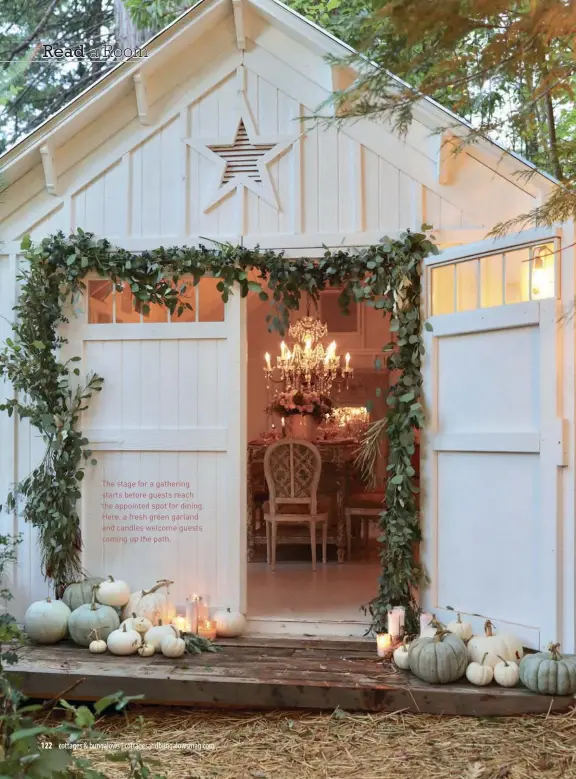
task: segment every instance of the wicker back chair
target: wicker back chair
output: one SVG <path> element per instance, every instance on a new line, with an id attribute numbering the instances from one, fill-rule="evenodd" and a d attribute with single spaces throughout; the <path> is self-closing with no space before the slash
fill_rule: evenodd
<path id="1" fill-rule="evenodd" d="M 321 456 L 316 446 L 305 440 L 287 438 L 272 444 L 266 451 L 264 462 L 265 475 L 270 497 L 264 505 L 264 518 L 266 525 L 267 551 L 267 560 L 274 571 L 276 561 L 277 528 L 279 524 L 309 524 L 313 571 L 316 570 L 316 524 L 321 523 L 322 530 L 323 563 L 326 563 L 327 534 L 329 513 L 324 506 L 319 507 L 317 492 L 322 466 Z"/>

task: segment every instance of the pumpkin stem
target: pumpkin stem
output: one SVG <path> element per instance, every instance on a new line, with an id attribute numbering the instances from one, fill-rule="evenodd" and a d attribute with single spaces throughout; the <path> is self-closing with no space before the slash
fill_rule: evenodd
<path id="1" fill-rule="evenodd" d="M 113 577 L 110 575 L 107 577 L 110 582 L 114 582 L 115 581 Z"/>
<path id="2" fill-rule="evenodd" d="M 494 635 L 493 630 L 494 626 L 492 622 L 488 619 L 485 623 L 484 627 L 485 631 L 485 635 L 488 637 L 492 637 Z"/>
<path id="3" fill-rule="evenodd" d="M 507 668 L 509 664 L 508 663 L 503 657 L 498 655 L 497 657 L 504 663 Z"/>
<path id="4" fill-rule="evenodd" d="M 480 664 L 483 665 L 485 661 L 485 659 L 488 655 L 490 653 L 486 652 L 483 656 L 481 660 Z"/>
<path id="5" fill-rule="evenodd" d="M 550 643 L 548 647 L 548 651 L 550 652 L 552 660 L 558 661 L 562 659 L 562 656 L 559 651 L 560 645 L 559 643 Z"/>
<path id="6" fill-rule="evenodd" d="M 88 635 L 90 636 L 94 636 L 96 640 L 99 640 L 99 636 L 98 631 L 97 629 L 92 629 L 89 633 Z"/>
<path id="7" fill-rule="evenodd" d="M 430 623 L 430 626 L 435 628 L 439 631 L 444 630 L 445 627 L 444 624 L 437 620 L 435 615 L 434 614 Z"/>
<path id="8" fill-rule="evenodd" d="M 462 623 L 461 614 L 459 613 L 457 613 L 457 617 L 456 622 L 460 624 Z"/>
<path id="9" fill-rule="evenodd" d="M 178 638 L 180 637 L 178 629 L 173 625 L 168 626 L 170 627 L 174 630 L 176 638 Z"/>
<path id="10" fill-rule="evenodd" d="M 409 642 L 409 635 L 405 635 L 402 642 L 402 647 L 405 653 L 406 651 L 407 653 L 408 649 L 407 646 Z"/>
<path id="11" fill-rule="evenodd" d="M 127 632 L 126 623 L 124 623 L 122 627 L 123 627 L 123 632 Z"/>
<path id="12" fill-rule="evenodd" d="M 142 590 L 142 596 L 152 594 L 156 592 L 160 589 L 164 587 L 168 587 L 170 585 L 174 583 L 166 579 L 158 580 L 158 581 L 155 585 L 148 590 Z"/>
<path id="13" fill-rule="evenodd" d="M 437 642 L 441 642 L 445 635 L 451 635 L 450 631 L 449 631 L 442 629 L 438 629 L 436 635 L 435 635 L 433 640 Z"/>
<path id="14" fill-rule="evenodd" d="M 91 610 L 97 610 L 96 605 L 96 592 L 98 585 L 94 586 L 92 590 Z"/>
<path id="15" fill-rule="evenodd" d="M 47 603 L 51 603 L 52 601 L 50 597 L 51 596 L 47 596 L 46 601 Z"/>

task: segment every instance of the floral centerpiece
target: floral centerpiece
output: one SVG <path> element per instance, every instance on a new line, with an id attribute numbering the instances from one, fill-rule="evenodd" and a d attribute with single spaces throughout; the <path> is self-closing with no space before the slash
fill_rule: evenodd
<path id="1" fill-rule="evenodd" d="M 319 423 L 333 415 L 333 403 L 329 397 L 314 391 L 289 390 L 278 393 L 266 411 L 277 414 L 283 418 L 287 417 L 291 418 L 291 432 L 294 437 L 315 440 L 315 423 Z"/>

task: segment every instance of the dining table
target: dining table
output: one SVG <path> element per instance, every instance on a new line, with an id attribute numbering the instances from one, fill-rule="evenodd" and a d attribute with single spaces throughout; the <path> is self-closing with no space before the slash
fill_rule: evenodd
<path id="1" fill-rule="evenodd" d="M 336 521 L 333 533 L 329 531 L 328 542 L 336 545 L 338 562 L 343 563 L 346 556 L 346 533 L 345 510 L 350 478 L 351 467 L 357 453 L 359 444 L 356 438 L 333 438 L 314 442 L 320 453 L 322 461 L 322 471 L 319 488 L 319 494 L 335 495 L 336 505 Z M 267 447 L 274 441 L 271 437 L 251 440 L 248 445 L 247 461 L 247 558 L 249 562 L 254 560 L 257 545 L 266 543 L 265 533 L 258 534 L 256 526 L 256 517 L 257 497 L 261 499 L 266 493 L 267 489 L 264 474 L 264 459 Z"/>

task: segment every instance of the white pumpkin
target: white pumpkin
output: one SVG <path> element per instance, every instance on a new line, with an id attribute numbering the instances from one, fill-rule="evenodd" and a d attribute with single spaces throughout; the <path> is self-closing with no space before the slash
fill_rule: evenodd
<path id="1" fill-rule="evenodd" d="M 155 652 L 155 648 L 152 643 L 144 642 L 137 650 L 139 656 L 143 657 L 147 657 L 152 656 Z"/>
<path id="2" fill-rule="evenodd" d="M 129 630 L 124 626 L 113 631 L 109 635 L 107 641 L 108 650 L 113 654 L 118 655 L 126 655 L 135 654 L 142 643 L 141 635 L 136 630 Z"/>
<path id="3" fill-rule="evenodd" d="M 402 645 L 394 650 L 393 654 L 393 658 L 394 662 L 400 669 L 405 670 L 409 669 L 409 648 L 408 637 L 405 635 Z"/>
<path id="4" fill-rule="evenodd" d="M 519 664 L 524 654 L 523 646 L 521 640 L 512 634 L 504 633 L 498 633 L 498 637 L 504 642 L 507 648 L 507 655 L 506 659 L 510 660 L 517 664 Z"/>
<path id="5" fill-rule="evenodd" d="M 153 587 L 148 590 L 140 590 L 131 594 L 130 598 L 122 610 L 122 619 L 128 619 L 134 614 L 140 617 L 144 617 L 149 620 L 155 625 L 161 620 L 166 626 L 176 615 L 176 608 L 170 597 L 169 590 L 169 586 L 174 582 L 164 579 L 158 581 Z"/>
<path id="6" fill-rule="evenodd" d="M 450 622 L 447 626 L 447 630 L 455 634 L 465 642 L 471 638 L 473 634 L 472 623 L 462 621 L 460 613 L 458 613 L 455 621 Z"/>
<path id="7" fill-rule="evenodd" d="M 171 625 L 163 625 L 160 619 L 160 624 L 152 627 L 144 635 L 144 641 L 153 645 L 156 651 L 160 650 L 163 638 L 174 636 L 174 630 L 179 638 L 179 633 L 175 627 Z"/>
<path id="8" fill-rule="evenodd" d="M 27 610 L 24 619 L 24 629 L 29 638 L 37 643 L 46 644 L 56 643 L 65 637 L 67 633 L 69 618 L 72 612 L 65 602 L 48 597 L 44 600 L 32 603 Z"/>
<path id="9" fill-rule="evenodd" d="M 239 612 L 232 612 L 230 608 L 214 613 L 213 618 L 216 624 L 217 635 L 223 637 L 237 637 L 243 634 L 246 626 L 246 620 L 243 614 Z"/>
<path id="10" fill-rule="evenodd" d="M 481 662 L 473 662 L 468 665 L 466 671 L 466 677 L 470 683 L 479 686 L 485 686 L 491 683 L 494 677 L 494 671 L 492 667 L 484 663 L 488 654 L 486 653 Z"/>
<path id="11" fill-rule="evenodd" d="M 161 642 L 161 651 L 164 656 L 171 658 L 176 658 L 180 657 L 184 654 L 186 646 L 184 640 L 179 637 L 179 631 L 173 626 L 169 626 L 173 628 L 173 632 L 171 636 L 165 636 Z"/>
<path id="12" fill-rule="evenodd" d="M 494 667 L 494 680 L 500 685 L 504 687 L 512 687 L 516 686 L 519 680 L 519 667 L 514 661 L 507 661 L 502 658 L 500 662 Z"/>
<path id="13" fill-rule="evenodd" d="M 136 630 L 139 634 L 144 634 L 153 627 L 152 622 L 144 617 L 139 617 L 134 614 L 131 617 L 123 621 L 120 626 L 121 628 L 125 624 L 128 630 Z"/>
<path id="14" fill-rule="evenodd" d="M 107 651 L 107 645 L 105 640 L 99 638 L 98 630 L 93 630 L 90 634 L 94 635 L 94 639 L 89 645 L 89 651 L 92 653 L 103 653 Z"/>
<path id="15" fill-rule="evenodd" d="M 126 605 L 130 599 L 131 595 L 129 586 L 125 581 L 119 580 L 115 580 L 112 576 L 108 576 L 108 578 L 99 584 L 96 589 L 96 597 L 97 601 L 104 605 L 115 607 L 121 607 Z"/>
<path id="16" fill-rule="evenodd" d="M 492 623 L 488 620 L 484 625 L 485 634 L 480 636 L 473 636 L 467 644 L 468 653 L 470 661 L 480 663 L 491 666 L 492 670 L 499 661 L 501 656 L 507 659 L 514 659 L 509 656 L 506 644 L 499 635 L 494 634 Z"/>

